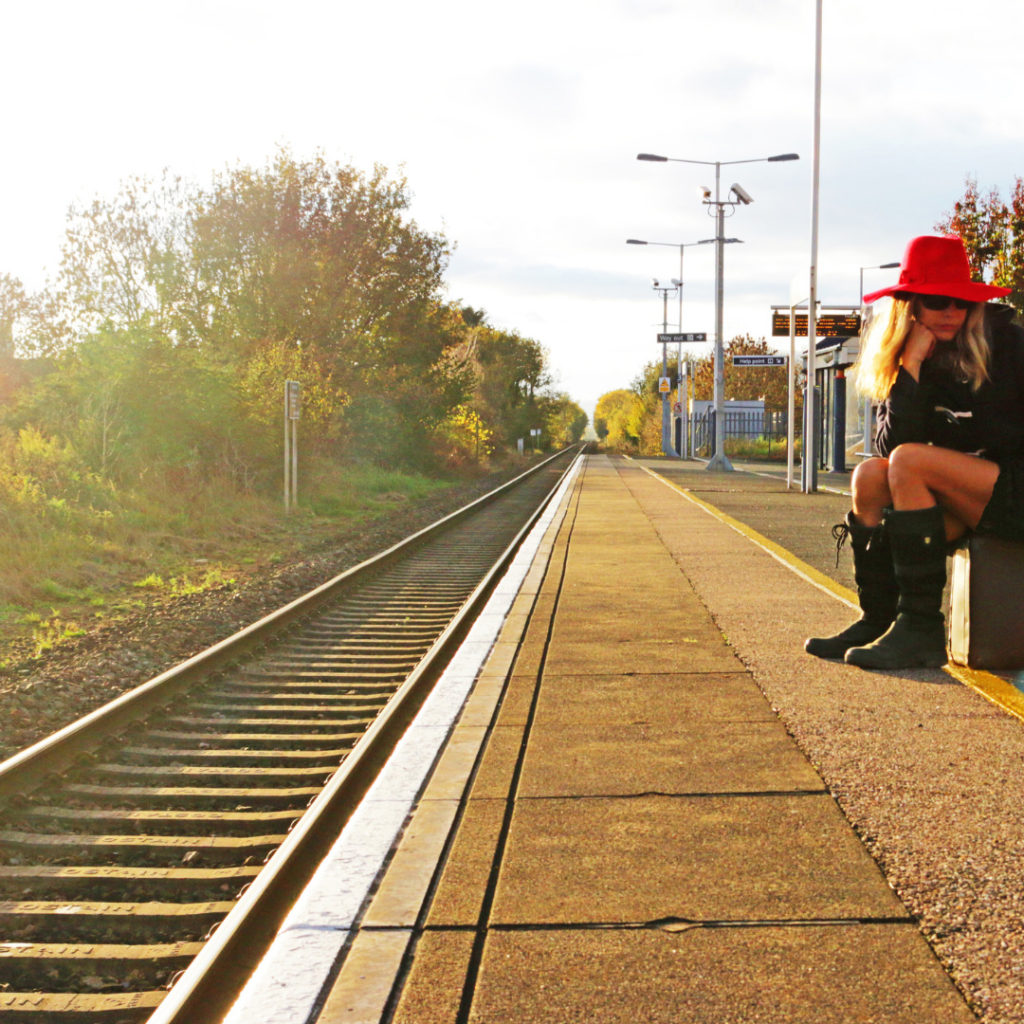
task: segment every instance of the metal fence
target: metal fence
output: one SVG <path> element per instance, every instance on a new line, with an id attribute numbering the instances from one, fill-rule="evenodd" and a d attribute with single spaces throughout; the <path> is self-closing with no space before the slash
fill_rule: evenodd
<path id="1" fill-rule="evenodd" d="M 724 426 L 726 447 L 728 451 L 730 440 L 756 443 L 763 440 L 766 446 L 766 454 L 771 454 L 773 447 L 784 450 L 787 436 L 787 411 L 776 409 L 725 411 L 722 418 Z M 692 440 L 691 454 L 708 458 L 715 452 L 715 410 L 711 408 L 704 413 L 690 415 L 689 435 Z M 798 416 L 795 428 L 797 439 L 800 435 L 800 424 Z"/>

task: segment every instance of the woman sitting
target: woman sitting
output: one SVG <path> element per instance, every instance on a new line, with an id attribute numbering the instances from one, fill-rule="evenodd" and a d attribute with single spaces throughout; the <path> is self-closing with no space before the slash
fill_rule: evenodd
<path id="1" fill-rule="evenodd" d="M 946 661 L 944 617 L 941 608 L 946 572 L 946 543 L 972 531 L 1024 542 L 1024 329 L 1012 323 L 1014 309 L 986 301 L 1011 291 L 972 280 L 964 246 L 959 238 L 926 236 L 913 239 L 906 249 L 898 284 L 864 296 L 866 303 L 892 295 L 891 309 L 864 341 L 857 378 L 860 389 L 878 400 L 876 447 L 882 457 L 862 461 L 852 476 L 852 510 L 834 531 L 839 545 L 849 536 L 862 618 L 835 636 L 807 639 L 804 649 L 818 657 L 840 659 L 863 668 L 888 669 L 943 665 Z"/>

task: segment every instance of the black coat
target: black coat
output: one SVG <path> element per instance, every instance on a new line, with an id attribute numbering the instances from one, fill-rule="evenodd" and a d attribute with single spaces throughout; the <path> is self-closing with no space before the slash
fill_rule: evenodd
<path id="1" fill-rule="evenodd" d="M 888 456 L 900 444 L 910 442 L 931 443 L 940 447 L 979 454 L 998 463 L 1024 459 L 1024 329 L 1011 322 L 1015 312 L 1010 306 L 991 303 L 987 310 L 986 329 L 990 336 L 991 352 L 988 379 L 974 392 L 968 382 L 958 379 L 953 369 L 940 358 L 932 357 L 922 363 L 918 382 L 902 367 L 890 392 L 877 411 L 876 447 L 883 456 Z"/>

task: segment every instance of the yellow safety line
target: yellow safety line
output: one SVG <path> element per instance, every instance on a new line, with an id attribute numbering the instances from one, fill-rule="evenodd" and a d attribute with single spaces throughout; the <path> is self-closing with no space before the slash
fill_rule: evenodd
<path id="1" fill-rule="evenodd" d="M 1024 720 L 1024 695 L 1011 683 L 985 670 L 950 663 L 943 667 L 946 672 L 965 685 L 973 689 L 988 700 L 1019 719 Z"/>
<path id="2" fill-rule="evenodd" d="M 778 561 L 813 585 L 825 591 L 855 609 L 859 608 L 856 594 L 795 556 L 785 548 L 701 499 L 667 478 L 641 464 L 641 469 L 685 498 L 759 546 Z"/>
<path id="3" fill-rule="evenodd" d="M 641 469 L 756 544 L 800 576 L 853 607 L 859 607 L 855 593 L 821 573 L 778 544 L 696 496 L 655 471 L 641 465 Z M 949 663 L 944 668 L 945 672 L 1015 717 L 1024 720 L 1024 694 L 1011 683 L 985 670 Z"/>

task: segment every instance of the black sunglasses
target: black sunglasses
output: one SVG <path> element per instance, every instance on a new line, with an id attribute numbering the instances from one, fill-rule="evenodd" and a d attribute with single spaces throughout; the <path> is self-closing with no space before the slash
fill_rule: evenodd
<path id="1" fill-rule="evenodd" d="M 958 310 L 967 310 L 972 303 L 967 300 L 940 295 L 918 295 L 917 297 L 924 308 L 930 311 L 942 311 L 948 308 L 951 303 Z"/>

